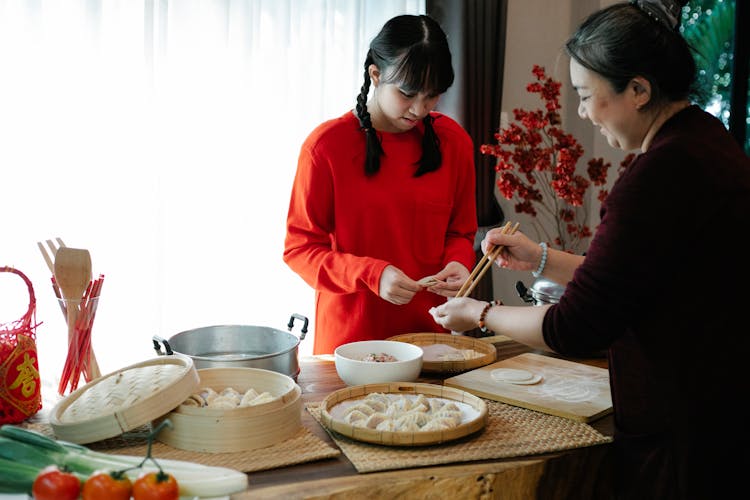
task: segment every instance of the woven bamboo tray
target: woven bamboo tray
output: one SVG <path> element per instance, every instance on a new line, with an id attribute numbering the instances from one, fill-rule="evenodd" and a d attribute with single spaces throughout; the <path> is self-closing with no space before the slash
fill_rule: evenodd
<path id="1" fill-rule="evenodd" d="M 242 393 L 253 387 L 258 393 L 269 392 L 278 399 L 260 405 L 230 409 L 203 408 L 184 405 L 180 405 L 173 411 L 156 420 L 170 419 L 173 428 L 164 428 L 156 439 L 175 448 L 192 451 L 216 453 L 247 451 L 274 445 L 295 435 L 301 427 L 301 389 L 289 376 L 273 371 L 254 368 L 208 368 L 197 371 L 200 378 L 199 388 L 209 387 L 219 392 L 226 388 L 231 387 Z"/>
<path id="2" fill-rule="evenodd" d="M 493 363 L 496 359 L 497 354 L 495 346 L 476 338 L 442 333 L 410 333 L 391 337 L 386 340 L 406 342 L 421 347 L 437 344 L 444 344 L 459 349 L 471 349 L 483 355 L 474 359 L 444 361 L 428 360 L 423 357 L 422 371 L 428 373 L 457 373 L 470 370 Z"/>
<path id="3" fill-rule="evenodd" d="M 336 391 L 327 396 L 321 404 L 321 421 L 326 428 L 353 439 L 360 441 L 389 446 L 419 446 L 436 444 L 457 439 L 478 431 L 486 425 L 488 418 L 487 406 L 483 400 L 465 391 L 433 384 L 413 383 L 386 383 L 354 386 Z M 389 394 L 405 394 L 416 395 L 423 394 L 428 397 L 442 398 L 469 405 L 477 414 L 454 428 L 445 430 L 410 432 L 385 431 L 355 426 L 333 417 L 330 410 L 342 402 L 364 398 L 368 394 L 375 392 Z"/>
<path id="4" fill-rule="evenodd" d="M 162 356 L 126 367 L 94 380 L 75 391 L 57 403 L 50 414 L 50 424 L 57 438 L 76 443 L 85 444 L 117 436 L 145 424 L 175 408 L 198 387 L 199 377 L 190 357 L 177 354 Z"/>

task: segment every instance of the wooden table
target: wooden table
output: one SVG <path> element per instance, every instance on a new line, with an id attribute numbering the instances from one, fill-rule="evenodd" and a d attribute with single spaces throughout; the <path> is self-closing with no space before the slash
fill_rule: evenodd
<path id="1" fill-rule="evenodd" d="M 337 458 L 319 461 L 249 474 L 249 491 L 231 497 L 234 499 L 307 499 L 338 498 L 355 499 L 430 498 L 468 499 L 473 498 L 522 499 L 602 498 L 610 483 L 607 465 L 609 459 L 610 445 L 599 445 L 562 452 L 518 458 L 488 460 L 439 466 L 360 474 L 343 454 Z M 298 379 L 304 403 L 320 401 L 332 392 L 345 386 L 336 373 L 331 357 L 314 357 L 301 360 L 301 371 Z M 527 347 L 502 336 L 483 339 L 496 345 L 499 361 L 532 350 Z M 336 447 L 331 438 L 307 411 L 303 411 L 302 423 L 317 436 Z M 592 427 L 609 436 L 613 434 L 613 417 L 609 415 L 592 423 Z M 573 360 L 606 368 L 606 360 L 599 358 L 587 360 L 579 359 Z M 419 382 L 442 384 L 442 379 L 420 378 Z"/>

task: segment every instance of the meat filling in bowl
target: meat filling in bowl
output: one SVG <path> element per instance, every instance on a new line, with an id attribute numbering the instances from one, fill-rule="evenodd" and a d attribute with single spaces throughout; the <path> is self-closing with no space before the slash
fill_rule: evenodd
<path id="1" fill-rule="evenodd" d="M 399 360 L 393 356 L 386 353 L 371 353 L 361 359 L 362 361 L 369 362 L 394 362 Z"/>

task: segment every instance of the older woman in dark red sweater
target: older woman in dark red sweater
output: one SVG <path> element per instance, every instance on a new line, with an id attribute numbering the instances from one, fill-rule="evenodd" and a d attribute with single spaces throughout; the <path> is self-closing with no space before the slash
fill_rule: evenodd
<path id="1" fill-rule="evenodd" d="M 750 160 L 720 122 L 689 101 L 697 70 L 689 50 L 678 30 L 681 1 L 641 1 L 610 6 L 590 16 L 567 43 L 572 84 L 580 96 L 579 114 L 599 128 L 613 147 L 641 151 L 615 184 L 601 211 L 602 219 L 585 258 L 538 245 L 519 232 L 510 236 L 489 232 L 482 246 L 505 245 L 497 264 L 508 269 L 534 271 L 567 287 L 558 305 L 535 307 L 496 306 L 466 298 L 453 299 L 431 311 L 437 322 L 450 329 L 462 331 L 476 327 L 480 319 L 490 329 L 537 348 L 575 356 L 607 349 L 615 420 L 615 498 L 730 498 L 726 493 L 744 490 L 749 452 L 745 418 L 737 419 L 733 412 L 748 393 L 746 359 L 750 346 L 750 329 L 747 321 L 748 253 L 750 210 Z"/>

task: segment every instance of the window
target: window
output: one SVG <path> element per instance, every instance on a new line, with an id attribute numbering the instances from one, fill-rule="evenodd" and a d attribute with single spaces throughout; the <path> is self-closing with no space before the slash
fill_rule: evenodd
<path id="1" fill-rule="evenodd" d="M 710 98 L 704 105 L 705 109 L 721 119 L 730 131 L 744 146 L 746 152 L 750 155 L 750 104 L 748 100 L 748 41 L 745 33 L 737 33 L 736 27 L 748 21 L 748 3 L 734 0 L 691 0 L 683 10 L 681 31 L 688 42 L 696 51 L 696 60 L 700 74 Z"/>
<path id="2" fill-rule="evenodd" d="M 314 291 L 281 261 L 290 190 L 302 141 L 318 123 L 351 110 L 360 88 L 366 47 L 385 21 L 396 14 L 425 12 L 425 0 L 53 0 L 45 1 L 0 2 L 0 111 L 0 263 L 21 269 L 33 282 L 36 294 L 40 369 L 47 378 L 61 373 L 67 341 L 65 322 L 52 291 L 49 273 L 35 242 L 60 236 L 67 245 L 90 250 L 94 272 L 106 275 L 92 336 L 101 371 L 107 373 L 154 355 L 150 339 L 155 333 L 165 338 L 187 329 L 218 324 L 248 324 L 285 329 L 292 312 L 314 319 Z M 0 283 L 0 322 L 18 319 L 26 309 L 5 311 L 3 295 L 7 281 Z M 28 306 L 28 295 L 22 287 L 11 286 L 19 308 Z M 299 349 L 312 351 L 310 334 Z"/>

